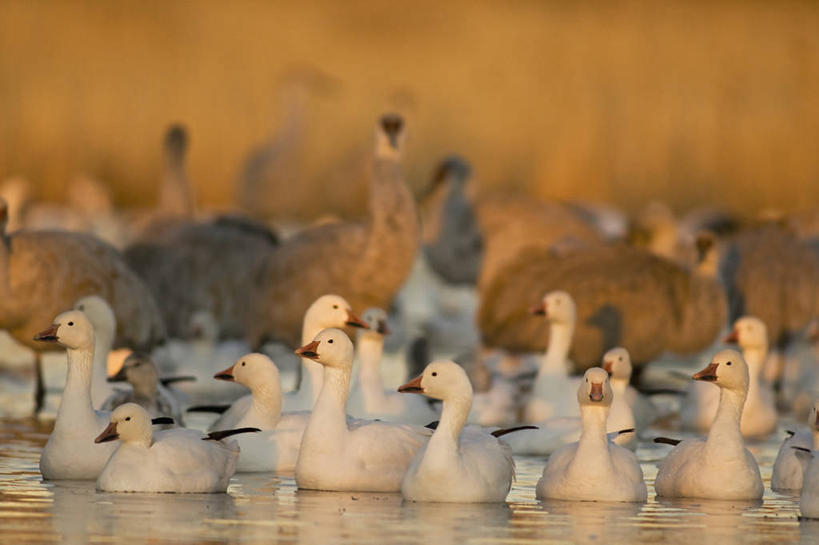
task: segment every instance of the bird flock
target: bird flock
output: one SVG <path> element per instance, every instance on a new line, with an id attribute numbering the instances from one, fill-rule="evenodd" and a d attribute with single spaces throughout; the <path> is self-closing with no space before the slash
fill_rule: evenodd
<path id="1" fill-rule="evenodd" d="M 32 202 L 19 178 L 0 185 L 0 328 L 32 355 L 36 411 L 44 405 L 43 353 L 64 349 L 67 362 L 66 380 L 54 426 L 39 460 L 44 480 L 95 480 L 97 490 L 115 492 L 225 493 L 234 472 L 291 474 L 301 490 L 399 492 L 406 500 L 422 502 L 504 502 L 515 478 L 515 455 L 544 456 L 543 473 L 532 493 L 538 499 L 645 503 L 648 489 L 635 451 L 640 441 L 664 452 L 653 487 L 659 497 L 758 501 L 764 492 L 758 464 L 745 443 L 777 434 L 781 415 L 791 413 L 808 425 L 788 432 L 774 464 L 771 488 L 801 493 L 801 516 L 819 518 L 819 377 L 815 351 L 819 331 L 819 233 L 791 217 L 741 218 L 717 209 L 700 209 L 682 218 L 656 202 L 632 220 L 613 206 L 584 202 L 539 203 L 505 195 L 475 196 L 473 171 L 464 158 L 447 156 L 416 199 L 403 175 L 406 125 L 402 116 L 387 113 L 376 122 L 374 149 L 365 156 L 370 203 L 363 219 L 321 221 L 286 234 L 271 218 L 239 209 L 209 213 L 198 210 L 186 168 L 189 138 L 183 126 L 171 126 L 162 141 L 164 171 L 157 207 L 126 213 L 113 210 L 103 186 L 85 178 L 70 186 L 72 208 Z M 244 169 L 243 198 L 263 183 L 259 169 Z M 655 426 L 703 435 L 683 440 L 660 436 Z M 691 375 L 661 364 L 669 358 L 702 368 Z M 209 415 L 207 429 L 185 428 L 193 414 Z M 283 147 L 272 155 L 287 153 L 286 133 L 269 145 Z M 321 194 L 308 204 L 323 214 Z"/>

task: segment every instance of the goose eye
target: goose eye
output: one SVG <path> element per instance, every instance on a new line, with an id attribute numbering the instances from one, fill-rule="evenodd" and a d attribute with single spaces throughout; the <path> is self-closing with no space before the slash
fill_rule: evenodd
<path id="1" fill-rule="evenodd" d="M 433 372 L 432 375 L 434 377 L 438 376 L 437 375 L 437 372 Z"/>
<path id="2" fill-rule="evenodd" d="M 334 343 L 333 342 L 333 339 L 329 339 L 328 342 L 330 344 Z"/>
<path id="3" fill-rule="evenodd" d="M 241 364 L 241 366 L 246 366 L 246 362 L 243 361 Z"/>
<path id="4" fill-rule="evenodd" d="M 619 356 L 618 361 L 623 361 L 623 359 L 624 358 L 620 357 Z"/>
<path id="5" fill-rule="evenodd" d="M 731 366 L 731 362 L 730 361 L 726 363 L 727 366 Z"/>
<path id="6" fill-rule="evenodd" d="M 585 381 L 587 384 L 589 382 L 588 378 L 586 378 Z"/>
<path id="7" fill-rule="evenodd" d="M 68 322 L 67 326 L 68 324 L 68 326 L 72 326 L 74 325 L 73 320 L 72 322 Z"/>
<path id="8" fill-rule="evenodd" d="M 338 309 L 339 307 L 336 303 L 334 306 L 333 304 L 333 309 Z"/>
<path id="9" fill-rule="evenodd" d="M 126 416 L 125 421 L 130 421 L 131 419 L 130 415 L 129 417 L 127 417 Z"/>
<path id="10" fill-rule="evenodd" d="M 141 364 L 142 363 L 138 361 L 133 364 L 133 367 L 139 367 Z"/>

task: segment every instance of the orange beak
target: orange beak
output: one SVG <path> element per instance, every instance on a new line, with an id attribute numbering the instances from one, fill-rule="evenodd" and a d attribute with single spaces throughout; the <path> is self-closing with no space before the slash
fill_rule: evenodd
<path id="1" fill-rule="evenodd" d="M 603 384 L 601 383 L 591 382 L 591 390 L 589 396 L 590 400 L 594 402 L 598 402 L 602 401 L 603 397 Z"/>
<path id="2" fill-rule="evenodd" d="M 352 313 L 352 311 L 348 309 L 347 312 L 347 318 L 346 325 L 358 328 L 369 329 L 369 326 L 361 319 L 359 317 Z"/>
<path id="3" fill-rule="evenodd" d="M 59 341 L 57 333 L 59 325 L 55 324 L 46 329 L 38 333 L 34 336 L 33 340 L 37 341 L 46 342 L 55 342 Z"/>
<path id="4" fill-rule="evenodd" d="M 421 382 L 423 375 L 419 375 L 413 379 L 409 382 L 399 387 L 397 391 L 401 393 L 424 393 L 423 387 L 421 386 Z"/>
<path id="5" fill-rule="evenodd" d="M 547 310 L 545 302 L 542 302 L 537 305 L 533 307 L 530 309 L 530 313 L 534 315 L 547 316 Z"/>
<path id="6" fill-rule="evenodd" d="M 318 360 L 319 354 L 316 352 L 320 342 L 315 340 L 306 345 L 295 350 L 296 354 L 302 357 L 314 360 Z"/>
<path id="7" fill-rule="evenodd" d="M 106 428 L 95 438 L 94 442 L 98 444 L 99 443 L 107 442 L 119 439 L 119 436 L 117 432 L 117 424 L 114 422 L 110 422 Z"/>
<path id="8" fill-rule="evenodd" d="M 739 341 L 739 336 L 738 331 L 734 328 L 722 341 L 723 343 L 728 344 L 737 344 Z"/>
<path id="9" fill-rule="evenodd" d="M 692 376 L 693 380 L 701 380 L 711 382 L 715 382 L 717 379 L 717 375 L 718 363 L 710 363 L 707 367 Z"/>
<path id="10" fill-rule="evenodd" d="M 610 361 L 604 361 L 603 364 L 603 369 L 611 376 L 613 373 L 613 363 Z"/>
<path id="11" fill-rule="evenodd" d="M 234 381 L 233 370 L 233 365 L 224 370 L 219 372 L 215 374 L 213 378 L 220 380 L 230 381 Z"/>

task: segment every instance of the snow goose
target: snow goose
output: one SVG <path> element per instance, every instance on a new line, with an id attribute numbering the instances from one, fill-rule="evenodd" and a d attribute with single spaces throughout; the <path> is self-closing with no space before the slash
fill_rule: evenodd
<path id="1" fill-rule="evenodd" d="M 93 328 L 95 340 L 94 355 L 91 383 L 91 392 L 92 404 L 94 408 L 101 408 L 103 403 L 115 392 L 115 388 L 108 381 L 107 362 L 109 353 L 112 347 L 116 330 L 116 319 L 113 311 L 110 306 L 102 297 L 95 295 L 80 298 L 74 305 L 74 309 L 84 312 Z"/>
<path id="2" fill-rule="evenodd" d="M 352 308 L 344 298 L 337 295 L 323 295 L 314 301 L 310 306 L 304 316 L 302 330 L 302 344 L 306 345 L 322 330 L 328 328 L 340 328 L 347 326 L 366 328 L 366 324 L 352 312 Z M 297 390 L 284 395 L 284 411 L 311 410 L 321 390 L 323 375 L 322 366 L 309 358 L 302 358 L 301 379 Z"/>
<path id="3" fill-rule="evenodd" d="M 607 372 L 600 368 L 589 368 L 577 391 L 577 402 L 580 408 L 582 424 L 582 432 L 579 440 L 562 448 L 551 455 L 537 484 L 536 493 L 538 499 L 558 499 L 562 500 L 644 502 L 647 497 L 647 491 L 639 463 L 634 453 L 609 441 L 606 432 L 607 419 L 614 395 L 610 386 Z"/>
<path id="4" fill-rule="evenodd" d="M 135 352 L 128 355 L 118 373 L 108 379 L 111 383 L 126 382 L 132 387 L 128 390 L 118 390 L 107 399 L 102 405 L 102 409 L 110 411 L 121 405 L 131 402 L 140 405 L 153 417 L 164 416 L 169 416 L 173 418 L 178 426 L 184 426 L 181 407 L 175 398 L 161 382 L 156 365 L 150 356 L 143 353 Z"/>
<path id="5" fill-rule="evenodd" d="M 510 447 L 496 437 L 478 427 L 464 428 L 471 404 L 473 391 L 469 380 L 462 367 L 451 361 L 437 361 L 429 364 L 421 375 L 399 388 L 398 392 L 419 393 L 443 401 L 443 411 L 436 429 L 429 441 L 418 451 L 408 469 L 401 485 L 402 497 L 411 501 L 456 502 L 475 503 L 504 501 L 511 487 L 515 468 Z"/>
<path id="6" fill-rule="evenodd" d="M 381 375 L 381 363 L 384 345 L 384 337 L 390 333 L 387 323 L 387 313 L 381 309 L 371 308 L 363 313 L 362 320 L 369 328 L 358 330 L 357 341 L 357 351 L 359 366 L 357 384 L 352 387 L 347 406 L 347 413 L 354 417 L 377 419 L 424 425 L 437 419 L 438 415 L 422 397 L 402 395 L 396 392 L 387 392 L 384 387 Z"/>
<path id="7" fill-rule="evenodd" d="M 281 414 L 282 397 L 278 368 L 268 356 L 258 353 L 250 353 L 241 357 L 230 367 L 215 375 L 217 379 L 236 382 L 250 389 L 252 393 L 237 400 L 209 429 L 214 430 L 247 427 L 260 428 L 260 433 L 237 437 L 241 450 L 237 471 L 242 472 L 270 471 L 290 472 L 294 470 L 303 434 L 310 417 L 309 410 Z"/>
<path id="8" fill-rule="evenodd" d="M 314 340 L 297 350 L 298 355 L 317 361 L 324 366 L 324 378 L 321 390 L 303 437 L 295 472 L 297 486 L 302 489 L 385 492 L 397 492 L 408 467 L 415 455 L 431 434 L 431 430 L 416 426 L 375 421 L 358 421 L 352 426 L 348 426 L 345 408 L 348 395 L 353 356 L 353 344 L 342 330 L 332 328 L 321 331 Z"/>
<path id="9" fill-rule="evenodd" d="M 711 382 L 720 388 L 719 406 L 706 440 L 692 439 L 680 441 L 659 465 L 659 469 L 655 482 L 655 488 L 658 496 L 673 497 L 690 497 L 729 500 L 756 500 L 762 497 L 763 485 L 757 463 L 752 454 L 745 448 L 740 429 L 743 406 L 748 393 L 750 377 L 747 364 L 739 352 L 729 349 L 718 352 L 707 367 L 693 375 L 693 379 Z"/>
<path id="10" fill-rule="evenodd" d="M 763 438 L 775 431 L 778 420 L 774 396 L 769 384 L 760 377 L 768 354 L 768 338 L 765 324 L 758 318 L 747 316 L 737 320 L 728 336 L 723 341 L 727 343 L 738 343 L 749 371 L 749 388 L 742 415 L 741 432 L 744 437 Z M 680 415 L 683 428 L 699 431 L 708 431 L 716 413 L 720 395 L 718 391 L 703 383 L 694 383 L 688 388 L 687 397 Z"/>
<path id="11" fill-rule="evenodd" d="M 37 334 L 33 339 L 44 342 L 55 342 L 66 348 L 68 369 L 65 387 L 53 430 L 42 452 L 40 460 L 40 470 L 45 480 L 68 479 L 82 480 L 87 479 L 96 479 L 114 449 L 110 446 L 94 444 L 93 439 L 105 425 L 108 419 L 107 413 L 94 411 L 90 394 L 94 356 L 94 330 L 90 322 L 82 311 L 73 310 L 57 315 L 51 327 Z"/>
<path id="12" fill-rule="evenodd" d="M 800 510 L 802 517 L 809 518 L 819 518 L 819 465 L 815 453 L 819 446 L 819 413 L 817 413 L 819 402 L 815 402 L 811 413 L 812 419 L 810 426 L 813 437 L 812 444 L 807 449 L 793 445 L 790 449 L 794 451 L 801 464 L 804 464 L 804 472 L 802 480 L 802 487 L 800 499 Z"/>
<path id="13" fill-rule="evenodd" d="M 613 398 L 610 408 L 607 423 L 607 431 L 631 429 L 636 431 L 627 432 L 619 436 L 617 443 L 632 450 L 636 450 L 637 442 L 635 415 L 633 409 L 629 403 L 630 393 L 633 400 L 639 395 L 636 391 L 630 392 L 629 382 L 632 371 L 629 355 L 627 350 L 621 347 L 616 347 L 606 352 L 603 358 L 603 368 L 610 376 L 609 382 L 613 393 Z"/>
<path id="14" fill-rule="evenodd" d="M 96 445 L 120 440 L 120 443 L 103 468 L 97 480 L 97 490 L 115 492 L 213 493 L 226 492 L 230 477 L 234 474 L 240 448 L 235 441 L 221 441 L 226 437 L 243 432 L 258 431 L 252 428 L 214 432 L 204 436 L 200 431 L 178 428 L 152 433 L 151 420 L 145 409 L 135 403 L 128 403 L 119 407 L 111 413 L 109 425 L 93 440 Z"/>
<path id="15" fill-rule="evenodd" d="M 808 416 L 808 428 L 794 432 L 789 432 L 789 436 L 782 443 L 774 463 L 771 481 L 771 489 L 775 491 L 786 490 L 801 490 L 803 483 L 803 476 L 809 462 L 809 458 L 800 454 L 799 449 L 813 450 L 815 443 L 819 442 L 819 400 L 815 400 Z"/>
<path id="16" fill-rule="evenodd" d="M 545 316 L 549 322 L 549 345 L 540 365 L 531 396 L 524 409 L 524 421 L 532 423 L 557 416 L 577 416 L 577 408 L 571 392 L 575 391 L 580 378 L 569 375 L 573 365 L 568 356 L 576 320 L 576 308 L 573 298 L 565 291 L 551 291 L 544 296 L 541 303 L 531 311 L 536 314 Z"/>

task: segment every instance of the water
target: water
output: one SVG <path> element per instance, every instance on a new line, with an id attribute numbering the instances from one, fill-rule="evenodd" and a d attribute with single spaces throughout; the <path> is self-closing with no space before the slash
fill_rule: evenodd
<path id="1" fill-rule="evenodd" d="M 114 494 L 95 492 L 94 482 L 42 482 L 38 469 L 39 454 L 51 427 L 32 418 L 0 417 L 0 543 L 133 543 L 166 541 L 184 543 L 328 543 L 361 544 L 403 543 L 514 544 L 539 543 L 629 544 L 638 543 L 688 544 L 702 541 L 746 545 L 777 542 L 819 543 L 819 522 L 798 521 L 798 497 L 773 493 L 768 489 L 773 461 L 784 433 L 777 434 L 767 442 L 749 445 L 760 463 L 767 490 L 761 502 L 721 502 L 698 500 L 658 500 L 653 493 L 656 461 L 670 448 L 643 442 L 638 452 L 649 488 L 649 501 L 645 504 L 574 502 L 538 502 L 534 497 L 534 488 L 545 461 L 534 457 L 517 457 L 517 479 L 505 505 L 404 503 L 399 494 L 337 493 L 297 491 L 293 477 L 262 474 L 234 475 L 227 494 L 203 495 L 154 494 Z M 21 394 L 12 381 L 1 378 L 0 410 L 19 400 Z M 792 423 L 784 422 L 781 429 L 792 427 Z"/>

